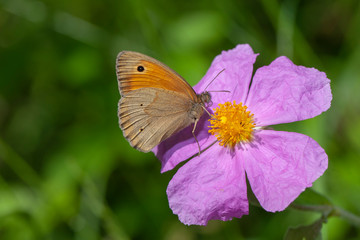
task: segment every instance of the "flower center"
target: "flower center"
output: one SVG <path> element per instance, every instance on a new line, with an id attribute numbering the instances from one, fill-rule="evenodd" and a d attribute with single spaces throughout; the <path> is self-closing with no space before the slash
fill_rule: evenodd
<path id="1" fill-rule="evenodd" d="M 209 132 L 213 135 L 215 135 L 218 140 L 220 145 L 223 146 L 233 148 L 237 143 L 244 142 L 248 142 L 252 140 L 253 134 L 252 134 L 255 124 L 253 118 L 254 115 L 247 111 L 247 106 L 241 104 L 243 103 L 238 104 L 234 101 L 233 103 L 227 102 L 225 104 L 221 104 L 215 109 L 215 112 L 211 119 L 209 120 L 211 124 Z"/>

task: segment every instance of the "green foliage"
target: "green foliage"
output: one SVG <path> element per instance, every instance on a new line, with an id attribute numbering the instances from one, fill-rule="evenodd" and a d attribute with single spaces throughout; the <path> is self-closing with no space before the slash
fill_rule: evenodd
<path id="1" fill-rule="evenodd" d="M 360 2 L 356 0 L 338 1 L 334 0 L 302 1 L 282 0 L 242 1 L 228 0 L 220 1 L 108 0 L 104 1 L 86 0 L 73 1 L 21 0 L 0 0 L 0 239 L 240 239 L 282 239 L 290 226 L 303 226 L 288 230 L 287 237 L 310 233 L 309 229 L 320 231 L 323 239 L 358 239 L 360 235 L 356 217 L 341 209 L 360 215 L 360 164 L 360 107 L 360 67 Z M 329 168 L 313 187 L 328 198 L 307 190 L 290 206 L 301 211 L 288 210 L 278 213 L 269 213 L 255 206 L 250 206 L 250 215 L 230 222 L 212 221 L 205 227 L 182 225 L 168 207 L 166 187 L 174 172 L 160 174 L 160 163 L 151 153 L 145 154 L 132 149 L 123 137 L 117 121 L 117 104 L 119 97 L 115 72 L 115 57 L 122 50 L 135 50 L 152 56 L 166 63 L 194 85 L 204 75 L 213 58 L 223 50 L 232 48 L 238 43 L 249 43 L 259 54 L 255 67 L 266 65 L 280 55 L 288 55 L 296 64 L 316 68 L 325 72 L 332 81 L 333 101 L 329 111 L 314 119 L 279 126 L 275 129 L 301 132 L 315 138 L 329 155 Z M 330 212 L 317 211 L 319 206 L 330 207 Z"/>
<path id="2" fill-rule="evenodd" d="M 321 232 L 320 232 L 322 225 L 323 220 L 321 219 L 320 219 L 309 225 L 305 226 L 301 226 L 294 228 L 289 228 L 284 239 L 285 240 L 317 240 L 321 239 Z"/>

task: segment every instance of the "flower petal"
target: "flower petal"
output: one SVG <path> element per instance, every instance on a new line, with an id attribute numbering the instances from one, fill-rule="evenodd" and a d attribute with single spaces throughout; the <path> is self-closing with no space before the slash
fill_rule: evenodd
<path id="1" fill-rule="evenodd" d="M 152 150 L 156 156 L 162 163 L 161 171 L 162 173 L 171 170 L 179 163 L 191 157 L 199 152 L 198 146 L 193 135 L 192 136 L 193 124 L 178 133 L 172 136 L 165 141 L 162 142 Z M 205 149 L 212 143 L 217 139 L 208 133 L 209 127 L 209 121 L 207 121 L 208 117 L 204 115 L 199 121 L 196 127 L 195 134 L 200 146 L 201 150 Z"/>
<path id="2" fill-rule="evenodd" d="M 193 88 L 197 92 L 204 91 L 206 87 L 214 78 L 220 72 L 225 69 L 206 90 L 210 91 L 228 90 L 232 93 L 220 92 L 215 92 L 211 93 L 213 102 L 215 107 L 219 103 L 223 103 L 224 99 L 241 101 L 245 100 L 247 94 L 253 68 L 253 63 L 255 62 L 257 54 L 254 54 L 252 48 L 247 44 L 238 45 L 233 49 L 228 51 L 224 51 L 216 57 L 207 73 L 199 83 Z M 189 158 L 198 152 L 198 146 L 192 134 L 193 124 L 160 144 L 152 150 L 162 163 L 161 173 L 173 169 L 179 163 Z M 195 133 L 202 150 L 217 140 L 208 133 L 208 116 L 203 116 L 199 121 Z M 213 112 L 209 108 L 208 112 Z"/>
<path id="3" fill-rule="evenodd" d="M 179 169 L 170 182 L 167 189 L 167 193 L 170 207 L 175 215 L 179 215 L 179 220 L 185 224 L 190 225 L 194 224 L 199 225 L 206 225 L 209 220 L 216 219 L 225 221 L 230 220 L 234 217 L 240 218 L 243 214 L 248 214 L 248 206 L 246 185 L 245 172 L 242 163 L 235 154 L 230 155 L 224 148 L 218 145 L 214 145 L 198 157 L 192 159 Z"/>
<path id="4" fill-rule="evenodd" d="M 326 74 L 313 68 L 309 68 L 294 65 L 287 57 L 279 57 L 269 65 L 258 69 L 255 73 L 246 104 L 254 115 L 258 126 L 264 126 L 282 123 L 285 123 L 302 120 L 314 117 L 327 110 L 330 106 L 332 96 L 330 86 L 330 81 L 326 76 Z"/>
<path id="5" fill-rule="evenodd" d="M 245 168 L 248 179 L 252 189 L 255 195 L 264 209 L 272 212 L 284 210 L 291 202 L 297 198 L 299 194 L 305 190 L 305 188 L 310 187 L 315 180 L 322 175 L 327 168 L 328 162 L 328 158 L 325 152 L 315 140 L 305 135 L 292 132 L 286 132 L 267 130 L 263 130 L 256 133 L 256 138 L 253 143 L 248 145 L 246 151 L 243 151 L 245 162 Z"/>
<path id="6" fill-rule="evenodd" d="M 226 101 L 231 101 L 235 100 L 239 102 L 244 102 L 249 90 L 249 86 L 253 70 L 253 65 L 258 54 L 254 54 L 252 48 L 247 44 L 241 44 L 230 50 L 224 51 L 214 59 L 209 69 L 206 74 L 198 84 L 194 86 L 194 90 L 199 93 L 205 90 L 208 91 L 220 91 L 225 90 L 230 91 L 230 93 L 224 92 L 211 92 L 213 102 L 215 106 Z M 211 82 L 216 76 L 216 78 L 211 84 Z M 209 85 L 208 89 L 204 89 Z M 223 69 L 225 71 L 220 73 Z"/>

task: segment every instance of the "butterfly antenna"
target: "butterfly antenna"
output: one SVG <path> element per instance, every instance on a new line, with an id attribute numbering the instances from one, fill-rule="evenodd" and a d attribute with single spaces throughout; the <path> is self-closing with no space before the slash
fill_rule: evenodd
<path id="1" fill-rule="evenodd" d="M 225 92 L 230 93 L 230 91 L 228 90 L 212 90 L 207 92 Z"/>
<path id="2" fill-rule="evenodd" d="M 205 93 L 206 90 L 213 81 L 224 71 L 225 71 L 225 68 L 221 70 L 211 81 L 205 88 L 204 91 Z"/>

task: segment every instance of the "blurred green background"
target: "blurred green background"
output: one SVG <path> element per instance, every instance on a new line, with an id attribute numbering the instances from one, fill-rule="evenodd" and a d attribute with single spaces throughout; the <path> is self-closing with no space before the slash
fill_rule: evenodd
<path id="1" fill-rule="evenodd" d="M 0 239 L 192 239 L 281 239 L 289 226 L 311 223 L 319 214 L 289 210 L 278 213 L 269 213 L 257 207 L 250 206 L 250 215 L 228 222 L 212 221 L 205 227 L 183 225 L 168 207 L 166 187 L 175 171 L 160 174 L 160 163 L 152 153 L 145 154 L 132 149 L 123 137 L 118 125 L 117 106 L 119 96 L 115 71 L 115 56 L 122 50 L 135 50 L 157 58 L 178 72 L 193 85 L 204 75 L 214 57 L 223 50 L 230 49 L 240 43 L 249 43 L 259 55 L 255 67 L 267 65 L 278 56 L 287 55 L 295 64 L 313 67 L 325 72 L 332 81 L 333 100 L 331 109 L 322 115 L 310 120 L 278 126 L 277 129 L 300 132 L 312 136 L 329 154 L 329 168 L 314 185 L 314 189 L 326 196 L 338 206 L 356 214 L 360 213 L 360 0 L 281 1 L 267 0 L 244 1 L 226 0 L 173 1 L 157 0 L 150 1 L 140 0 L 64 0 L 60 1 L 20 0 L 0 0 Z M 321 231 L 324 239 L 360 239 L 359 229 L 339 218 L 330 218 Z"/>

